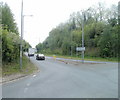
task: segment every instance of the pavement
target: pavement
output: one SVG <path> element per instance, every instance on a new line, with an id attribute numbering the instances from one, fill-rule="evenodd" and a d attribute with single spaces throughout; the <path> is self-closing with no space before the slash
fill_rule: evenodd
<path id="1" fill-rule="evenodd" d="M 68 63 L 50 58 L 47 57 L 45 61 L 43 60 L 36 60 L 35 57 L 31 57 L 30 60 L 39 67 L 40 71 L 40 72 L 29 76 L 12 82 L 6 83 L 2 85 L 2 94 L 3 98 L 117 98 L 118 96 L 118 64 L 116 63 L 98 63 L 100 64 L 94 63 L 95 64 L 87 63 L 84 64 L 80 63 L 76 64 L 72 63 Z"/>

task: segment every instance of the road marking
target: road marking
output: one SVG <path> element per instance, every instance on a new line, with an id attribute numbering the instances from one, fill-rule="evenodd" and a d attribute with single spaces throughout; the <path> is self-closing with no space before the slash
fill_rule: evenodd
<path id="1" fill-rule="evenodd" d="M 36 77 L 36 75 L 33 75 L 33 77 Z"/>

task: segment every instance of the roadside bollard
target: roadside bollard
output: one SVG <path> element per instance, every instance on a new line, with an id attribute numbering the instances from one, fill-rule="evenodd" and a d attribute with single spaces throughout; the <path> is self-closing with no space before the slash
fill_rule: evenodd
<path id="1" fill-rule="evenodd" d="M 53 59 L 56 60 L 56 55 L 53 55 Z"/>

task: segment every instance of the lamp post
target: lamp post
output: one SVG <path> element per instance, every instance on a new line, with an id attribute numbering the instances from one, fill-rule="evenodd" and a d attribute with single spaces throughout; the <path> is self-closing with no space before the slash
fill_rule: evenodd
<path id="1" fill-rule="evenodd" d="M 71 33 L 71 58 L 72 56 L 72 31 Z"/>
<path id="2" fill-rule="evenodd" d="M 21 34 L 20 47 L 20 69 L 22 69 L 22 47 L 23 35 L 23 0 L 22 0 L 21 7 Z"/>
<path id="3" fill-rule="evenodd" d="M 118 23 L 120 26 L 120 0 L 118 3 Z"/>
<path id="4" fill-rule="evenodd" d="M 22 0 L 21 7 L 21 36 L 20 40 L 21 38 L 20 43 L 20 69 L 22 69 L 22 52 L 23 46 L 22 48 L 23 44 L 22 45 L 23 38 L 23 34 L 24 22 L 24 18 L 25 16 L 29 16 L 32 17 L 34 15 L 23 15 L 23 0 Z"/>

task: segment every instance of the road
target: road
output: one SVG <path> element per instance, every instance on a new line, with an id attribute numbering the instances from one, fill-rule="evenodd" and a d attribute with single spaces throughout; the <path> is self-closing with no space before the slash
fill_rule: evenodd
<path id="1" fill-rule="evenodd" d="M 106 64 L 78 64 L 80 65 L 69 64 L 59 61 L 50 58 L 46 58 L 46 60 L 44 61 L 38 61 L 33 57 L 31 57 L 31 61 L 39 67 L 40 71 L 40 72 L 33 75 L 31 75 L 22 79 L 5 84 L 2 85 L 2 92 L 3 98 L 117 98 L 118 96 L 118 64 L 113 63 L 115 64 L 110 63 Z"/>

